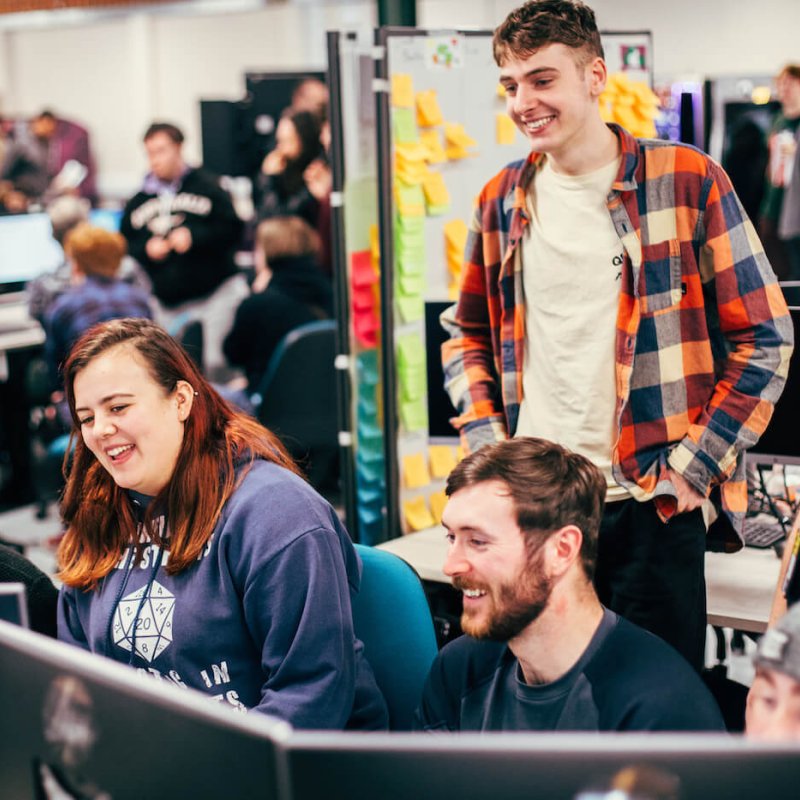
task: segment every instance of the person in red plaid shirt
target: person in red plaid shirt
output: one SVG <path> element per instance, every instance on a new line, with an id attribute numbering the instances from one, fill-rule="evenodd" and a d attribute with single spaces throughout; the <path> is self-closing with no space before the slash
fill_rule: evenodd
<path id="1" fill-rule="evenodd" d="M 792 324 L 781 291 L 753 227 L 722 168 L 694 146 L 635 138 L 622 128 L 602 122 L 597 102 L 608 77 L 594 12 L 580 1 L 534 0 L 513 11 L 495 31 L 493 45 L 509 114 L 533 147 L 528 158 L 508 165 L 486 184 L 478 198 L 467 245 L 459 301 L 441 316 L 451 338 L 442 346 L 446 386 L 459 415 L 452 420 L 468 453 L 490 442 L 521 435 L 550 439 L 586 456 L 603 471 L 608 485 L 595 582 L 602 604 L 667 640 L 699 670 L 703 665 L 706 622 L 704 560 L 710 506 L 718 512 L 709 535 L 715 547 L 738 550 L 747 494 L 742 454 L 763 433 L 784 383 L 793 342 Z"/>

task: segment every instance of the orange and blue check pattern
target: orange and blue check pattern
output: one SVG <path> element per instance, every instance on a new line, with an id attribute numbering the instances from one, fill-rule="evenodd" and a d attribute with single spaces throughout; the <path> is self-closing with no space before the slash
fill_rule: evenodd
<path id="1" fill-rule="evenodd" d="M 616 374 L 618 437 L 612 456 L 614 478 L 640 501 L 652 497 L 665 519 L 675 511 L 675 491 L 668 479 L 668 467 L 681 474 L 698 490 L 717 499 L 737 533 L 746 510 L 747 495 L 742 454 L 764 431 L 784 384 L 793 343 L 792 323 L 782 293 L 756 234 L 721 166 L 692 146 L 634 138 L 623 129 L 611 125 L 621 144 L 621 165 L 608 198 L 608 210 L 625 251 L 616 336 Z M 441 318 L 451 337 L 443 346 L 445 384 L 459 414 L 453 421 L 468 451 L 515 434 L 521 399 L 525 336 L 522 266 L 517 249 L 529 220 L 525 198 L 543 156 L 533 152 L 526 160 L 512 163 L 495 176 L 480 193 L 467 244 L 459 299 Z"/>

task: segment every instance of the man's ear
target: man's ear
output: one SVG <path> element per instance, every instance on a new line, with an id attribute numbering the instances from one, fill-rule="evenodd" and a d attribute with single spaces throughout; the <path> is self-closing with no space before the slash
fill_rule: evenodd
<path id="1" fill-rule="evenodd" d="M 555 577 L 559 577 L 566 573 L 576 561 L 580 559 L 580 555 L 583 539 L 583 535 L 580 529 L 574 525 L 567 525 L 557 531 L 550 536 L 546 544 L 547 550 L 547 560 L 550 574 Z"/>
<path id="2" fill-rule="evenodd" d="M 608 79 L 607 67 L 604 60 L 599 57 L 595 57 L 586 67 L 586 72 L 590 94 L 594 98 L 598 98 L 604 90 Z"/>
<path id="3" fill-rule="evenodd" d="M 175 400 L 177 405 L 178 417 L 181 422 L 185 422 L 188 418 L 192 407 L 195 395 L 196 394 L 192 386 L 186 381 L 181 380 L 177 383 L 175 391 Z"/>

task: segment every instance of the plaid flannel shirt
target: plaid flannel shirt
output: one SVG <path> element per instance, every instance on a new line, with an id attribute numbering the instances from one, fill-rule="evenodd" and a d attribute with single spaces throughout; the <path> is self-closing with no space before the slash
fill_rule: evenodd
<path id="1" fill-rule="evenodd" d="M 621 146 L 621 165 L 607 200 L 608 210 L 625 252 L 617 321 L 615 368 L 617 437 L 612 452 L 612 476 L 638 500 L 654 497 L 659 514 L 666 520 L 676 512 L 676 492 L 667 475 L 670 467 L 721 507 L 722 536 L 728 549 L 736 549 L 748 499 L 742 452 L 755 443 L 766 426 L 784 384 L 793 342 L 793 327 L 782 293 L 756 234 L 722 168 L 697 148 L 654 140 L 639 140 L 612 124 Z M 515 435 L 522 393 L 522 375 L 525 346 L 525 316 L 521 260 L 517 252 L 527 224 L 526 195 L 543 156 L 532 152 L 526 160 L 510 164 L 487 184 L 479 196 L 468 239 L 459 300 L 441 316 L 451 338 L 442 346 L 446 388 L 459 414 L 452 420 L 467 451 Z"/>

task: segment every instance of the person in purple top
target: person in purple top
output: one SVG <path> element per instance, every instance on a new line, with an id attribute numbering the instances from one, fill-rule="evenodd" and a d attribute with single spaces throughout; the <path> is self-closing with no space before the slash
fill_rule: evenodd
<path id="1" fill-rule="evenodd" d="M 75 449 L 61 506 L 66 532 L 59 547 L 61 590 L 58 613 L 58 638 L 180 686 L 193 688 L 240 711 L 255 709 L 305 729 L 386 728 L 387 708 L 353 628 L 351 598 L 360 588 L 360 561 L 334 510 L 306 483 L 276 437 L 250 417 L 234 410 L 216 393 L 184 351 L 165 331 L 149 321 L 128 319 L 106 322 L 90 330 L 75 346 L 65 367 L 65 390 L 76 433 Z"/>

